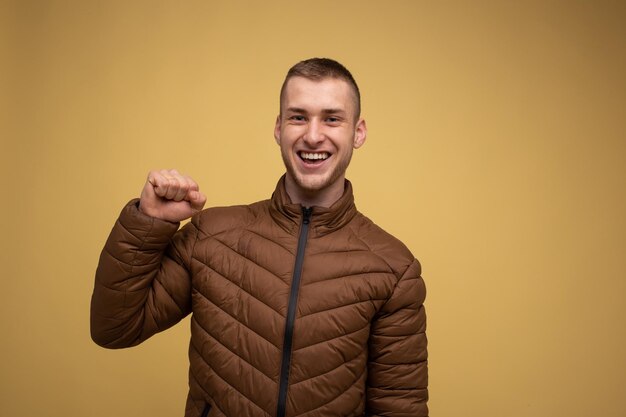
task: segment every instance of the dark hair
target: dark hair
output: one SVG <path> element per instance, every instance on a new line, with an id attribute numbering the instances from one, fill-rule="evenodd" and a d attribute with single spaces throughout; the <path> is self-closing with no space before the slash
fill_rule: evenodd
<path id="1" fill-rule="evenodd" d="M 310 80 L 320 81 L 326 78 L 334 78 L 344 80 L 351 86 L 355 96 L 356 111 L 355 118 L 358 119 L 360 115 L 361 103 L 360 92 L 356 82 L 349 70 L 340 63 L 332 59 L 326 58 L 311 58 L 297 63 L 289 69 L 281 88 L 280 95 L 281 105 L 287 82 L 290 78 L 298 76 L 306 78 Z"/>

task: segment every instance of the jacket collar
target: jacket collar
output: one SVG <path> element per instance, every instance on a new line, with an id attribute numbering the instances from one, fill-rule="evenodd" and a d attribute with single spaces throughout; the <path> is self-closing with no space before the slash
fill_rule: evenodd
<path id="1" fill-rule="evenodd" d="M 344 192 L 341 198 L 338 200 L 329 208 L 314 206 L 312 211 L 310 223 L 313 231 L 318 235 L 324 235 L 344 227 L 357 213 L 356 207 L 354 201 L 352 186 L 348 180 L 345 180 Z M 287 193 L 285 187 L 285 176 L 283 175 L 280 179 L 272 196 L 269 210 L 272 217 L 282 228 L 291 233 L 298 233 L 302 220 L 303 214 L 301 205 L 293 203 Z"/>

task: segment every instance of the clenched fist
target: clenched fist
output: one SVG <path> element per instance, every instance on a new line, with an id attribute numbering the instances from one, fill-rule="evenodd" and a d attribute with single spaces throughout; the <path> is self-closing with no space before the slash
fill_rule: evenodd
<path id="1" fill-rule="evenodd" d="M 152 217 L 173 222 L 178 222 L 190 217 L 202 209 L 206 201 L 206 196 L 199 191 L 199 187 L 193 179 L 188 176 L 180 174 L 177 170 L 152 170 L 149 174 L 141 194 L 139 207 L 140 211 Z"/>

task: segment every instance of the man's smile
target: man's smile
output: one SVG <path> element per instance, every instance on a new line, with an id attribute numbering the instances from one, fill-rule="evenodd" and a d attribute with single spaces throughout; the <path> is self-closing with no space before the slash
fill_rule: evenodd
<path id="1" fill-rule="evenodd" d="M 327 152 L 312 152 L 300 151 L 296 153 L 305 163 L 309 164 L 320 163 L 324 161 L 330 157 L 330 154 Z"/>

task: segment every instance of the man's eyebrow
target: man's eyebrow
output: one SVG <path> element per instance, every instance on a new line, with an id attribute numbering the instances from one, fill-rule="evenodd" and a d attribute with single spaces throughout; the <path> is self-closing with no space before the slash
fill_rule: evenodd
<path id="1" fill-rule="evenodd" d="M 306 110 L 301 108 L 295 107 L 290 107 L 286 109 L 288 112 L 299 113 L 306 113 Z"/>
<path id="2" fill-rule="evenodd" d="M 324 109 L 323 108 L 322 113 L 329 114 L 344 114 L 345 112 L 345 110 L 341 109 L 335 109 L 332 108 L 328 109 Z"/>
<path id="3" fill-rule="evenodd" d="M 342 114 L 346 113 L 346 111 L 342 109 L 338 108 L 330 108 L 328 109 L 322 109 L 322 113 L 327 114 Z M 308 113 L 305 109 L 297 107 L 290 107 L 286 109 L 288 112 L 299 113 Z"/>

